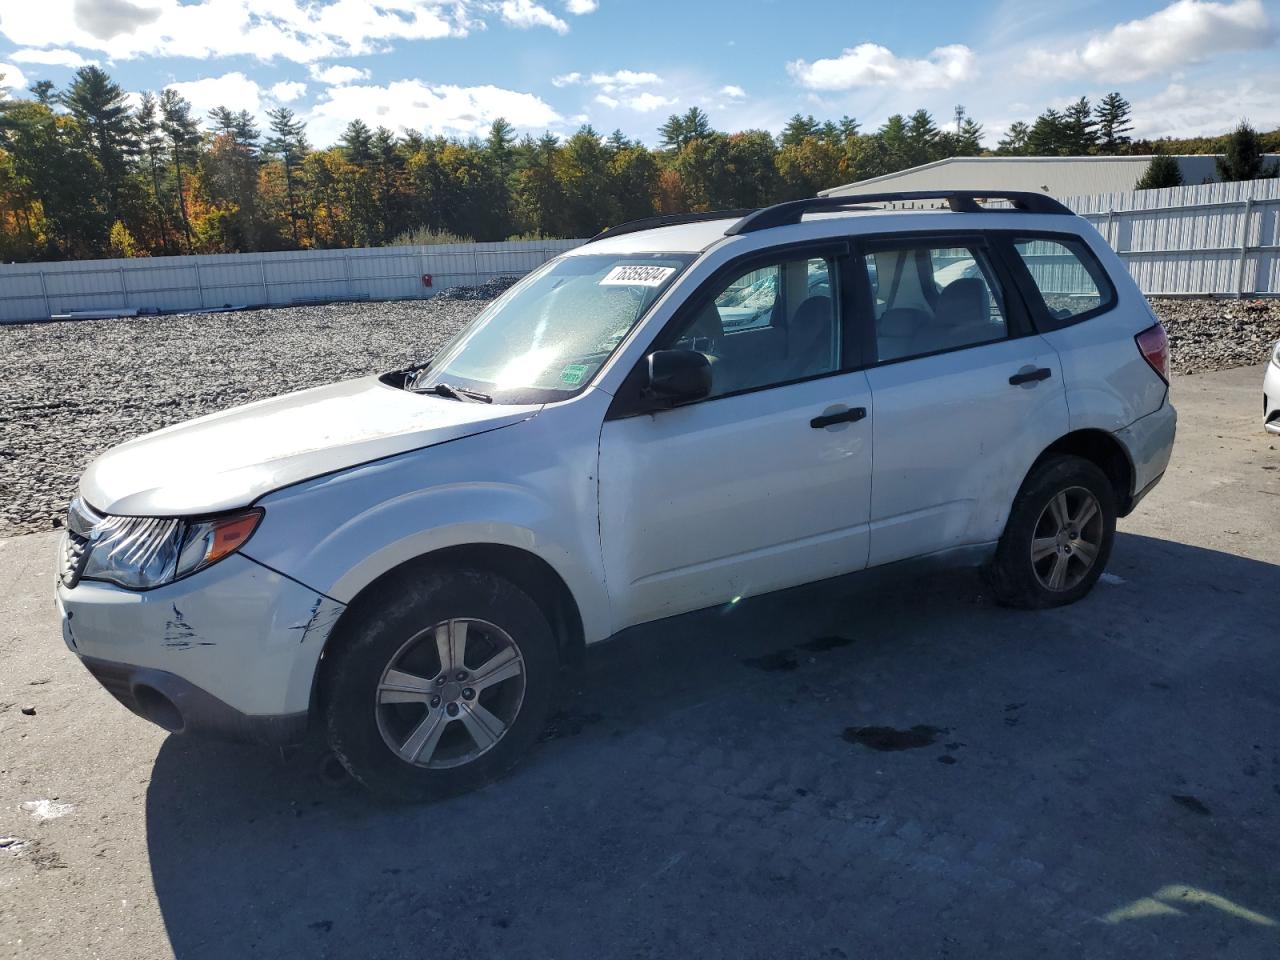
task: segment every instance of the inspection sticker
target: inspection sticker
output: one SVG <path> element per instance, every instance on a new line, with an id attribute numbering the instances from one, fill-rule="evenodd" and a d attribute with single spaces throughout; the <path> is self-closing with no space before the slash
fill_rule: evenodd
<path id="1" fill-rule="evenodd" d="M 603 286 L 618 285 L 654 287 L 659 286 L 674 274 L 676 268 L 672 267 L 645 265 L 621 265 L 613 268 L 598 283 Z"/>
<path id="2" fill-rule="evenodd" d="M 583 364 L 570 364 L 565 367 L 560 376 L 561 381 L 570 385 L 577 385 L 581 382 L 589 367 Z"/>

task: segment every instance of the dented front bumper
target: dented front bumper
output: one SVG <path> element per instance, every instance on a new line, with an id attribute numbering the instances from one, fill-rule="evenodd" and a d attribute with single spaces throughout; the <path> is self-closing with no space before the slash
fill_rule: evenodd
<path id="1" fill-rule="evenodd" d="M 56 595 L 65 642 L 114 695 L 133 710 L 169 729 L 227 734 L 237 738 L 283 743 L 303 728 L 310 708 L 314 675 L 324 643 L 345 606 L 241 555 L 234 555 L 189 578 L 145 592 L 129 591 L 111 584 L 83 580 L 71 589 L 59 582 Z"/>

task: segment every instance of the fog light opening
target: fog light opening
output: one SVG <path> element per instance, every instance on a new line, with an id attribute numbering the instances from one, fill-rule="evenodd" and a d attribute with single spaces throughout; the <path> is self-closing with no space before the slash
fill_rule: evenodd
<path id="1" fill-rule="evenodd" d="M 144 717 L 171 733 L 182 733 L 185 727 L 185 720 L 176 706 L 168 697 L 151 687 L 143 685 L 139 685 L 134 688 L 134 697 Z"/>

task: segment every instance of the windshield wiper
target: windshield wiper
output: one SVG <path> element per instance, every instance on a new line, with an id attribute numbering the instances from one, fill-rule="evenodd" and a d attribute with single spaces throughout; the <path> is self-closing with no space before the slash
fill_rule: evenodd
<path id="1" fill-rule="evenodd" d="M 443 382 L 438 382 L 418 392 L 433 393 L 437 395 L 460 401 L 492 403 L 494 399 L 489 395 L 482 392 L 460 387 Z"/>

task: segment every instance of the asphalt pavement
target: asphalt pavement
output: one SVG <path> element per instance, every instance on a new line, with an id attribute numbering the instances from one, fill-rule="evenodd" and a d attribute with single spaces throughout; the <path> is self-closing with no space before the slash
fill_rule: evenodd
<path id="1" fill-rule="evenodd" d="M 976 575 L 955 571 L 912 580 L 859 576 L 654 624 L 594 649 L 535 753 L 511 777 L 471 796 L 424 807 L 382 807 L 334 778 L 318 744 L 289 754 L 170 736 L 128 713 L 94 682 L 63 645 L 51 599 L 53 534 L 0 539 L 0 958 L 401 957 L 493 958 L 1266 957 L 1280 956 L 1280 449 L 1260 428 L 1261 367 L 1174 379 L 1181 428 L 1169 475 L 1132 517 L 1122 521 L 1109 572 L 1088 599 L 1072 607 L 1032 614 L 993 606 Z"/>

